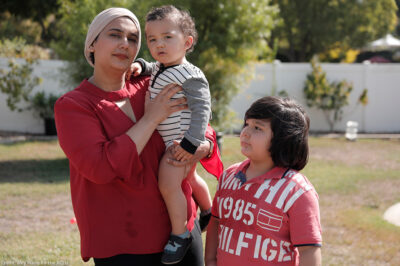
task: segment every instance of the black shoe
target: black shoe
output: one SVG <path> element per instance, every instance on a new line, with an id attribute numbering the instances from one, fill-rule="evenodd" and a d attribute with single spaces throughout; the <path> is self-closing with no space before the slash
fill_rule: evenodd
<path id="1" fill-rule="evenodd" d="M 191 233 L 188 238 L 181 238 L 175 235 L 171 235 L 169 239 L 168 244 L 174 247 L 175 251 L 172 251 L 168 249 L 164 249 L 164 251 L 161 260 L 162 264 L 168 264 L 166 265 L 179 263 L 184 257 L 187 251 L 190 247 L 191 246 L 192 238 Z"/>
<path id="2" fill-rule="evenodd" d="M 200 214 L 199 222 L 200 226 L 201 232 L 204 232 L 206 229 L 211 217 L 211 213 L 208 213 L 204 215 Z"/>

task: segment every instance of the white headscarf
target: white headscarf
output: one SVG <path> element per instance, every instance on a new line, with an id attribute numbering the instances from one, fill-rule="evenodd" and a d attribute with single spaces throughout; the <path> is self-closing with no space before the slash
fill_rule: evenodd
<path id="1" fill-rule="evenodd" d="M 88 30 L 86 37 L 84 52 L 86 59 L 91 66 L 94 67 L 94 65 L 91 60 L 90 55 L 89 48 L 97 37 L 106 26 L 112 21 L 117 18 L 122 17 L 127 17 L 131 19 L 137 27 L 138 31 L 138 46 L 137 51 L 134 57 L 135 59 L 140 49 L 141 39 L 141 31 L 139 22 L 136 16 L 132 12 L 127 9 L 123 8 L 110 8 L 103 11 L 96 16 L 91 23 Z"/>

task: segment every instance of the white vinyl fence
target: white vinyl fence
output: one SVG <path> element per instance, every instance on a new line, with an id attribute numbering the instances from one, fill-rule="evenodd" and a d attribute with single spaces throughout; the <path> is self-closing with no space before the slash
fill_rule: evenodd
<path id="1" fill-rule="evenodd" d="M 325 63 L 321 64 L 322 69 L 326 72 L 328 81 L 340 81 L 344 79 L 352 83 L 354 88 L 350 96 L 350 104 L 343 109 L 343 119 L 335 125 L 335 131 L 345 131 L 346 126 L 346 122 L 350 120 L 358 122 L 360 131 L 368 133 L 400 133 L 400 64 L 370 64 L 367 62 L 360 64 L 349 64 Z M 329 131 L 329 126 L 320 110 L 306 107 L 303 89 L 307 74 L 312 71 L 310 63 L 281 63 L 278 61 L 271 64 L 257 64 L 255 67 L 255 77 L 247 87 L 243 88 L 239 94 L 232 101 L 229 107 L 237 113 L 237 119 L 242 121 L 246 110 L 257 99 L 264 96 L 273 94 L 273 91 L 278 92 L 283 90 L 303 105 L 310 117 L 311 123 L 311 131 L 325 132 Z M 369 102 L 364 108 L 361 104 L 356 104 L 359 97 L 364 88 L 368 89 L 368 94 Z"/>
<path id="2" fill-rule="evenodd" d="M 354 89 L 350 97 L 350 105 L 344 109 L 343 120 L 335 125 L 335 130 L 344 131 L 347 120 L 358 121 L 360 131 L 370 133 L 400 133 L 400 64 L 322 64 L 322 68 L 327 74 L 328 81 L 339 81 L 345 79 L 353 84 Z M 270 64 L 258 64 L 253 68 L 248 69 L 255 72 L 255 77 L 247 86 L 243 87 L 240 93 L 231 101 L 230 108 L 237 114 L 236 121 L 236 128 L 240 127 L 245 112 L 252 102 L 258 98 L 284 90 L 292 97 L 304 105 L 310 117 L 312 131 L 329 131 L 329 126 L 320 110 L 306 107 L 303 92 L 303 88 L 307 74 L 311 72 L 311 66 L 307 63 L 284 63 L 277 62 Z M 40 134 L 44 132 L 43 122 L 40 118 L 33 116 L 32 112 L 26 111 L 19 113 L 10 111 L 6 104 L 6 96 L 0 93 L 0 131 L 9 131 Z M 51 60 L 40 60 L 34 71 L 33 75 L 40 76 L 43 80 L 41 85 L 37 87 L 34 91 L 43 91 L 62 94 L 69 89 L 62 84 L 62 68 L 67 64 L 63 61 Z M 369 102 L 367 106 L 356 105 L 357 99 L 364 88 L 368 89 Z M 0 57 L 0 69 L 7 69 L 8 59 Z M 20 63 L 24 60 L 15 60 Z"/>
<path id="3" fill-rule="evenodd" d="M 0 92 L 0 131 L 6 131 L 39 134 L 44 134 L 44 123 L 42 119 L 33 115 L 31 111 L 16 112 L 18 111 L 11 112 L 6 103 L 6 95 Z M 42 83 L 33 90 L 35 91 L 44 91 L 49 93 L 60 94 L 67 91 L 65 87 L 63 88 L 61 80 L 64 78 L 62 74 L 62 69 L 66 64 L 65 62 L 58 60 L 39 60 L 38 65 L 35 66 L 32 76 L 37 76 L 42 78 Z M 0 69 L 8 70 L 8 58 L 0 58 Z M 23 64 L 26 62 L 22 59 L 13 59 L 19 64 Z"/>

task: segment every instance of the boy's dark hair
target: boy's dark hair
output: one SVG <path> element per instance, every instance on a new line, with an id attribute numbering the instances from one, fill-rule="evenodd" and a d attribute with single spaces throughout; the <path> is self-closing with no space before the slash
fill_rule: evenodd
<path id="1" fill-rule="evenodd" d="M 245 112 L 245 121 L 248 119 L 255 119 L 268 120 L 270 123 L 273 136 L 272 137 L 269 151 L 275 166 L 286 167 L 296 170 L 300 170 L 304 168 L 307 163 L 309 154 L 308 141 L 308 135 L 310 120 L 308 116 L 302 107 L 292 99 L 269 96 L 260 99 L 253 103 L 249 109 Z"/>
<path id="2" fill-rule="evenodd" d="M 198 34 L 196 30 L 194 19 L 190 15 L 188 11 L 178 9 L 171 5 L 164 5 L 164 6 L 153 8 L 150 10 L 146 16 L 146 22 L 161 20 L 168 17 L 173 19 L 177 22 L 183 33 L 187 36 L 193 36 L 193 43 L 191 47 L 186 51 L 188 53 L 193 51 L 194 47 L 197 42 L 198 38 Z"/>

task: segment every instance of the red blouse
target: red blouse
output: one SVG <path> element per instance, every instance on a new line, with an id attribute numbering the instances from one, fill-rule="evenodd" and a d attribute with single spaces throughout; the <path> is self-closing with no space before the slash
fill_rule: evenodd
<path id="1" fill-rule="evenodd" d="M 70 161 L 70 179 L 72 202 L 81 238 L 81 256 L 85 262 L 91 257 L 102 258 L 124 253 L 133 254 L 145 254 L 161 252 L 168 239 L 171 229 L 167 210 L 158 188 L 157 177 L 159 163 L 165 147 L 160 135 L 155 131 L 139 156 L 135 143 L 124 133 L 135 124 L 114 102 L 129 97 L 137 121 L 143 116 L 145 93 L 148 87 L 149 77 L 139 77 L 127 83 L 122 90 L 107 93 L 85 80 L 75 89 L 60 97 L 55 106 L 55 118 L 60 146 Z M 192 189 L 185 180 L 181 185 L 188 201 L 188 229 L 193 229 L 197 207 L 191 197 Z M 218 149 L 211 158 L 203 159 L 202 164 L 213 174 L 217 176 L 223 171 Z M 207 131 L 207 137 L 215 141 L 215 132 L 209 127 Z"/>

